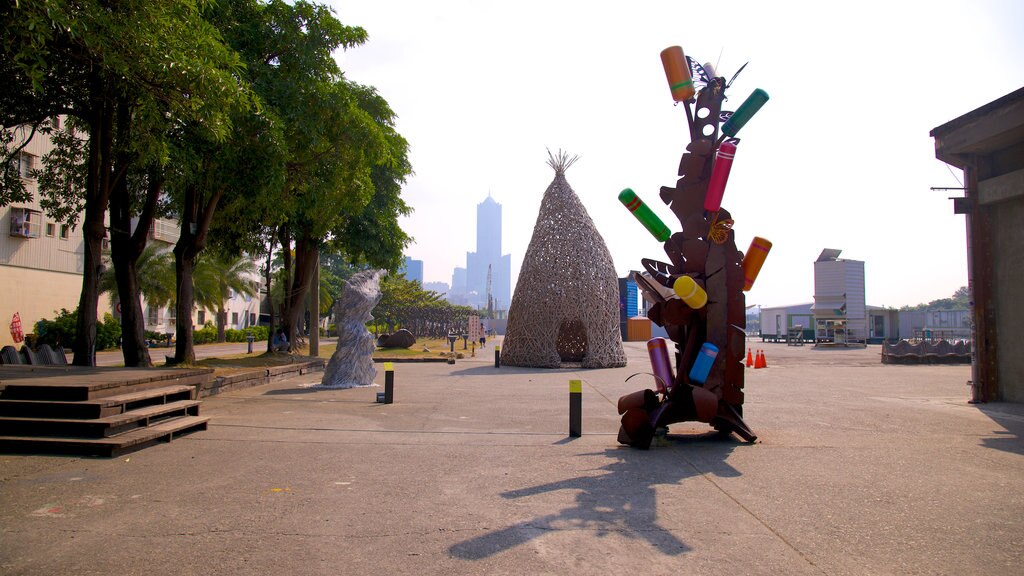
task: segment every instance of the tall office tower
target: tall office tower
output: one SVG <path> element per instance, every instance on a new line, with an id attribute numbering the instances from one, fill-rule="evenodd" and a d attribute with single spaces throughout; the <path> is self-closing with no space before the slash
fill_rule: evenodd
<path id="1" fill-rule="evenodd" d="M 469 296 L 470 306 L 484 307 L 488 305 L 487 299 L 488 273 L 490 268 L 491 284 L 491 294 L 494 299 L 494 310 L 507 310 L 511 301 L 511 254 L 501 254 L 502 226 L 501 205 L 489 196 L 477 208 L 477 239 L 476 252 L 467 252 L 466 281 L 466 292 Z"/>
<path id="2" fill-rule="evenodd" d="M 467 293 L 466 284 L 466 269 L 461 267 L 456 267 L 453 271 L 451 285 L 450 294 L 463 295 Z"/>
<path id="3" fill-rule="evenodd" d="M 405 256 L 403 264 L 398 268 L 398 273 L 404 274 L 406 279 L 412 281 L 418 281 L 422 286 L 423 280 L 423 260 L 415 260 L 407 256 Z"/>
<path id="4" fill-rule="evenodd" d="M 467 305 L 466 288 L 466 269 L 462 267 L 454 267 L 451 282 L 451 287 L 445 296 L 445 300 L 455 305 Z"/>

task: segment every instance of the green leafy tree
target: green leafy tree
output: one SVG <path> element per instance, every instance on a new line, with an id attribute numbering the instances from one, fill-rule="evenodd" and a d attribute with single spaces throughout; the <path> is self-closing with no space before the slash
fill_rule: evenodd
<path id="1" fill-rule="evenodd" d="M 227 319 L 225 304 L 233 292 L 243 296 L 254 296 L 257 292 L 257 286 L 252 280 L 258 269 L 251 259 L 244 256 L 227 256 L 217 252 L 208 252 L 198 260 L 194 274 L 195 283 L 196 301 L 203 306 L 216 311 L 217 342 L 224 342 Z"/>
<path id="2" fill-rule="evenodd" d="M 906 305 L 900 308 L 901 311 L 926 311 L 949 310 L 962 310 L 970 308 L 970 304 L 969 291 L 968 287 L 964 286 L 957 289 L 950 298 L 944 298 L 933 300 L 926 304 L 922 303 L 917 305 Z"/>
<path id="3" fill-rule="evenodd" d="M 282 216 L 281 222 L 271 224 L 285 271 L 281 311 L 282 323 L 293 342 L 297 340 L 312 278 L 325 245 L 333 244 L 329 252 L 340 254 L 352 263 L 395 269 L 408 238 L 398 230 L 396 206 L 406 207 L 392 199 L 409 171 L 406 142 L 393 130 L 394 113 L 373 89 L 345 80 L 332 54 L 337 50 L 351 48 L 366 41 L 364 29 L 342 25 L 325 6 L 301 0 L 293 4 L 274 0 L 254 9 L 260 14 L 264 33 L 253 35 L 248 42 L 235 42 L 235 32 L 224 33 L 242 54 L 254 86 L 269 114 L 280 120 L 286 149 L 285 180 L 273 212 Z M 365 230 L 374 225 L 393 234 L 368 241 L 348 226 L 361 219 Z M 242 0 L 237 5 L 252 6 Z"/>
<path id="4" fill-rule="evenodd" d="M 37 126 L 47 119 L 64 113 L 80 119 L 88 140 L 85 162 L 82 227 L 85 240 L 83 285 L 79 303 L 73 364 L 94 365 L 99 275 L 103 271 L 101 244 L 106 233 L 104 221 L 109 202 L 122 203 L 113 191 L 124 182 L 132 164 L 147 156 L 131 143 L 140 131 L 135 123 L 141 110 L 146 119 L 160 118 L 197 123 L 216 135 L 227 132 L 229 110 L 245 97 L 245 86 L 238 82 L 239 63 L 234 52 L 226 48 L 200 13 L 201 0 L 118 0 L 53 0 L 46 2 L 9 2 L 0 7 L 0 67 L 6 87 L 0 94 L 0 117 L 5 128 L 22 125 Z M 124 251 L 127 256 L 141 252 L 141 248 Z M 111 242 L 120 243 L 117 234 Z"/>
<path id="5" fill-rule="evenodd" d="M 173 200 L 173 209 L 181 224 L 181 232 L 174 250 L 178 290 L 175 363 L 192 363 L 194 354 L 190 313 L 200 295 L 194 293 L 193 277 L 200 254 L 210 245 L 225 253 L 262 253 L 267 230 L 281 222 L 280 197 L 284 180 L 286 143 L 275 110 L 266 104 L 260 94 L 254 92 L 255 107 L 234 109 L 232 129 L 225 140 L 216 139 L 202 124 L 185 125 L 170 151 L 175 169 L 169 176 L 169 190 Z M 254 0 L 227 0 L 210 6 L 205 15 L 220 32 L 228 44 L 243 54 L 267 43 L 267 38 L 279 33 L 268 20 L 266 14 L 274 4 L 265 5 Z M 272 66 L 270 61 L 260 62 L 246 56 L 247 67 L 241 77 L 248 86 L 259 87 L 263 67 Z M 218 337 L 223 339 L 223 330 L 218 330 Z"/>
<path id="6" fill-rule="evenodd" d="M 469 316 L 477 312 L 467 306 L 456 306 L 444 300 L 442 296 L 434 291 L 424 290 L 419 282 L 407 280 L 403 274 L 393 274 L 385 277 L 381 283 L 382 296 L 373 312 L 376 327 L 382 327 L 387 333 L 403 327 L 418 336 L 443 337 L 451 330 L 461 332 L 467 328 Z"/>
<path id="7" fill-rule="evenodd" d="M 145 247 L 137 261 L 136 265 L 139 281 L 139 293 L 146 301 L 149 306 L 160 308 L 166 307 L 174 302 L 175 292 L 175 284 L 173 255 L 170 251 L 153 244 L 149 244 Z M 118 291 L 117 280 L 113 269 L 106 269 L 100 278 L 100 294 L 108 293 L 112 309 L 121 300 Z M 126 306 L 122 303 L 122 309 Z"/>

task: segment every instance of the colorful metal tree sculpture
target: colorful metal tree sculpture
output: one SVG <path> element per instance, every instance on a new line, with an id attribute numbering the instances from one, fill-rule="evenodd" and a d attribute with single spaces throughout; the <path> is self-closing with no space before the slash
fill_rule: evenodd
<path id="1" fill-rule="evenodd" d="M 684 421 L 701 421 L 724 433 L 735 433 L 752 443 L 757 437 L 742 419 L 745 338 L 744 255 L 736 249 L 731 214 L 719 204 L 736 147 L 735 134 L 767 99 L 767 94 L 758 89 L 733 115 L 721 111 L 727 85 L 724 78 L 703 76 L 703 68 L 692 60 L 686 65 L 680 48 L 672 47 L 662 54 L 674 98 L 685 107 L 692 141 L 681 158 L 676 187 L 661 187 L 660 196 L 678 218 L 682 231 L 670 234 L 660 222 L 649 224 L 654 213 L 641 214 L 642 202 L 628 189 L 619 198 L 663 244 L 669 263 L 644 258 L 644 272 L 634 273 L 636 283 L 653 304 L 648 315 L 653 322 L 664 327 L 675 346 L 677 374 L 673 376 L 664 339 L 655 339 L 648 343 L 658 390 L 642 390 L 619 398 L 618 409 L 622 419 L 618 442 L 647 449 L 656 429 Z M 703 85 L 693 101 L 694 90 L 680 92 L 679 87 L 695 80 Z"/>

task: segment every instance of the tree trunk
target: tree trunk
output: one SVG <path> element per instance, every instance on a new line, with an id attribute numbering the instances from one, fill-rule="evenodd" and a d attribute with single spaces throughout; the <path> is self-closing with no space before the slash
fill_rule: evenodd
<path id="1" fill-rule="evenodd" d="M 270 319 L 270 323 L 267 341 L 267 352 L 273 352 L 273 335 L 275 331 L 275 324 L 274 320 L 275 314 L 273 300 L 271 294 L 272 266 L 272 259 L 274 239 L 272 234 L 268 244 L 267 262 L 265 270 L 266 292 L 267 303 Z"/>
<path id="2" fill-rule="evenodd" d="M 309 310 L 310 322 L 310 327 L 309 348 L 308 355 L 316 358 L 319 354 L 319 338 L 320 322 L 319 309 L 320 305 L 319 298 L 320 294 L 319 281 L 319 264 L 318 260 L 314 264 L 314 268 L 310 286 Z"/>
<path id="3" fill-rule="evenodd" d="M 162 175 L 151 171 L 147 187 L 145 203 L 140 215 L 135 232 L 131 233 L 132 202 L 125 176 L 130 160 L 126 154 L 119 154 L 115 173 L 119 175 L 111 191 L 110 207 L 111 257 L 113 263 L 119 299 L 121 304 L 122 353 L 125 367 L 152 367 L 152 361 L 145 340 L 145 319 L 141 305 L 137 269 L 137 263 L 146 245 L 148 232 L 154 216 L 157 202 L 162 186 Z M 118 142 L 126 142 L 129 135 L 130 116 L 126 104 L 121 102 L 118 111 Z"/>
<path id="4" fill-rule="evenodd" d="M 217 315 L 217 342 L 222 343 L 226 341 L 225 330 L 225 326 L 227 322 L 227 314 L 222 305 L 218 308 Z"/>
<path id="5" fill-rule="evenodd" d="M 303 305 L 313 272 L 319 257 L 319 245 L 306 239 L 298 239 L 295 243 L 295 249 L 294 270 L 289 290 L 286 291 L 282 325 L 293 347 L 299 334 L 299 330 L 304 309 Z"/>
<path id="6" fill-rule="evenodd" d="M 145 343 L 145 334 L 144 317 L 139 296 L 136 263 L 124 257 L 113 256 L 118 293 L 136 296 L 120 299 L 121 306 L 122 350 L 125 367 L 152 367 L 152 361 Z"/>
<path id="7" fill-rule="evenodd" d="M 84 258 L 82 284 L 76 322 L 76 335 L 73 347 L 73 364 L 79 366 L 95 366 L 95 361 L 98 300 L 99 296 L 99 278 L 103 270 L 102 255 L 102 240 L 105 233 L 104 218 L 109 198 L 109 185 L 111 160 L 112 116 L 107 98 L 107 84 L 98 71 L 91 73 L 90 84 L 89 153 L 87 170 L 85 211 L 82 223 L 84 240 Z"/>
<path id="8" fill-rule="evenodd" d="M 191 364 L 195 363 L 194 338 L 191 313 L 194 305 L 193 271 L 195 262 L 195 256 L 189 257 L 190 250 L 187 244 L 180 250 L 181 242 L 180 239 L 174 250 L 175 258 L 175 269 L 177 286 L 176 317 L 175 329 L 176 333 L 175 354 L 173 358 L 169 363 L 176 364 Z"/>
<path id="9" fill-rule="evenodd" d="M 76 323 L 76 336 L 73 348 L 74 354 L 72 364 L 79 366 L 94 366 L 95 362 L 99 285 L 99 278 L 103 271 L 101 244 L 104 233 L 103 218 L 103 210 L 90 209 L 88 202 L 82 226 L 85 238 L 83 279 Z"/>
<path id="10" fill-rule="evenodd" d="M 174 248 L 177 291 L 176 345 L 174 358 L 168 363 L 175 364 L 191 364 L 195 362 L 194 339 L 191 313 L 194 307 L 194 296 L 193 275 L 195 263 L 198 256 L 205 247 L 207 235 L 218 203 L 224 190 L 214 190 L 204 204 L 201 197 L 202 192 L 194 186 L 186 188 L 181 217 L 181 227 L 179 239 Z"/>

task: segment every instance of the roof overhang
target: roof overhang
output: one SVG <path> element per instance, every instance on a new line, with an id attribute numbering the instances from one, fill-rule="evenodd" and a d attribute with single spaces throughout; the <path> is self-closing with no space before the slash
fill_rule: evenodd
<path id="1" fill-rule="evenodd" d="M 931 130 L 930 134 L 935 140 L 936 156 L 939 160 L 962 169 L 972 165 L 974 157 L 985 156 L 1004 149 L 1024 141 L 1024 87 Z"/>

